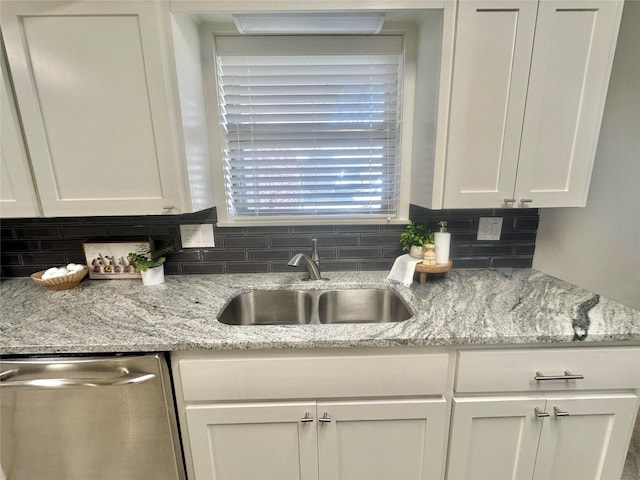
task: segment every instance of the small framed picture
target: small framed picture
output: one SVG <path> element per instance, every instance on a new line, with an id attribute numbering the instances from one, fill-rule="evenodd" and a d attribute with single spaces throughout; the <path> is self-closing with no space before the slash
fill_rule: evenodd
<path id="1" fill-rule="evenodd" d="M 110 280 L 123 279 L 132 279 L 141 278 L 141 274 L 135 271 L 135 265 L 130 262 L 128 258 L 128 253 L 143 253 L 149 251 L 151 244 L 147 241 L 142 241 L 138 242 L 84 242 L 83 245 L 86 263 L 89 269 L 89 279 L 106 279 Z"/>

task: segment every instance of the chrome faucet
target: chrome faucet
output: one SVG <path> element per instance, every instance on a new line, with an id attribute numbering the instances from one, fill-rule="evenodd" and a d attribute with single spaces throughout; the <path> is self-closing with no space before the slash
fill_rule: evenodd
<path id="1" fill-rule="evenodd" d="M 309 275 L 308 280 L 321 280 L 321 276 L 319 264 L 319 257 L 317 251 L 317 241 L 314 237 L 312 240 L 312 257 L 304 253 L 299 253 L 295 255 L 289 260 L 288 265 L 292 267 L 296 267 L 299 266 L 300 261 L 304 260 L 308 270 Z"/>

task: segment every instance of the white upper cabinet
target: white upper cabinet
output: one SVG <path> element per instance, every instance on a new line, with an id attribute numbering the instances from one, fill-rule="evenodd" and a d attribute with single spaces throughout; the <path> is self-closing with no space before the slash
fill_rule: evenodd
<path id="1" fill-rule="evenodd" d="M 585 206 L 622 9 L 622 1 L 612 0 L 472 0 L 460 0 L 458 9 L 447 144 L 443 208 L 552 207 Z"/>
<path id="2" fill-rule="evenodd" d="M 11 217 L 32 217 L 40 215 L 40 211 L 33 182 L 18 116 L 15 108 L 10 81 L 6 67 L 4 57 L 0 57 L 0 65 L 2 70 L 0 90 L 1 99 L 0 108 L 1 118 L 0 165 L 0 217 L 4 218 Z"/>
<path id="3" fill-rule="evenodd" d="M 195 202 L 194 188 L 190 174 L 180 115 L 178 78 L 171 50 L 171 28 L 167 6 L 160 3 L 143 1 L 87 2 L 53 2 L 9 1 L 2 4 L 2 29 L 33 170 L 44 215 L 49 216 L 180 213 L 213 205 Z"/>

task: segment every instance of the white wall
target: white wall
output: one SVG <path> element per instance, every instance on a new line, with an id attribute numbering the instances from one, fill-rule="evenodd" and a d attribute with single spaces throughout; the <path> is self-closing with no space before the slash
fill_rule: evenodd
<path id="1" fill-rule="evenodd" d="M 587 207 L 571 209 L 546 209 L 541 212 L 533 267 L 544 272 L 600 294 L 610 299 L 640 310 L 640 1 L 626 0 L 624 9 L 591 183 Z"/>

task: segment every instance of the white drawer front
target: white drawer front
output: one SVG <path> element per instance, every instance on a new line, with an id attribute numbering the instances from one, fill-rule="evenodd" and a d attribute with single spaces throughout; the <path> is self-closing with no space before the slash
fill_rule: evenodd
<path id="1" fill-rule="evenodd" d="M 599 389 L 632 389 L 640 387 L 640 347 L 610 347 L 606 348 L 529 349 L 466 351 L 460 351 L 455 391 L 460 392 L 564 391 Z M 536 380 L 537 371 L 544 377 L 564 377 L 566 372 L 585 377 L 581 379 L 547 379 Z"/>
<path id="2" fill-rule="evenodd" d="M 294 398 L 299 399 L 309 398 L 432 395 L 445 393 L 449 360 L 448 354 L 354 355 L 289 356 L 281 354 L 213 359 L 182 359 L 179 363 L 185 401 L 222 401 L 229 400 Z"/>

